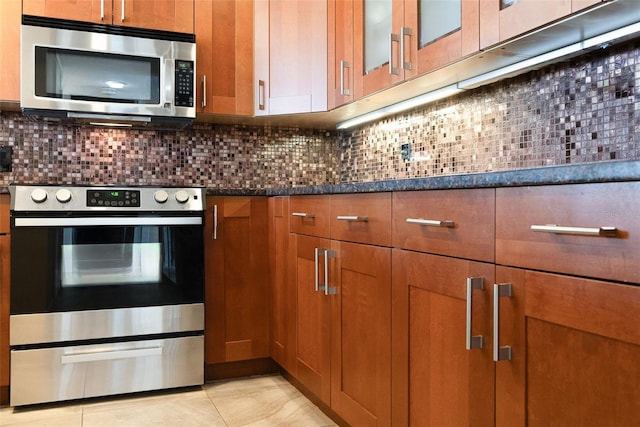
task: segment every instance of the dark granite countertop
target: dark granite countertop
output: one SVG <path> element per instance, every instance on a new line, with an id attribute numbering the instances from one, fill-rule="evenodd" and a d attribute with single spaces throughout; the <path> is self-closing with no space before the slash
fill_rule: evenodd
<path id="1" fill-rule="evenodd" d="M 535 185 L 540 185 L 640 180 L 640 161 L 612 161 L 584 164 L 542 167 L 526 169 L 420 178 L 404 179 L 362 183 L 348 183 L 302 187 L 287 189 L 272 189 L 266 191 L 268 196 L 282 195 L 327 194 L 414 190 L 437 189 L 477 188 Z"/>

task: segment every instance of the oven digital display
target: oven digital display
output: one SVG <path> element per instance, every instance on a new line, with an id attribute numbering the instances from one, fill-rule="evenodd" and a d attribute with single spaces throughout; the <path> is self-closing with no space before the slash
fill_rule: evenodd
<path id="1" fill-rule="evenodd" d="M 140 207 L 140 190 L 105 190 L 89 189 L 87 192 L 87 207 Z"/>

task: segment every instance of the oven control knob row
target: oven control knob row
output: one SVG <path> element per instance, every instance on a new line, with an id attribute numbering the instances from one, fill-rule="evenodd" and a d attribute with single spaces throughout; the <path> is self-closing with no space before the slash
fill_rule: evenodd
<path id="1" fill-rule="evenodd" d="M 159 190 L 154 193 L 154 200 L 158 203 L 165 203 L 168 199 L 168 193 L 164 190 Z"/>
<path id="2" fill-rule="evenodd" d="M 61 203 L 66 203 L 70 201 L 72 197 L 72 195 L 70 191 L 66 189 L 61 189 L 56 192 L 56 199 Z"/>
<path id="3" fill-rule="evenodd" d="M 187 191 L 184 190 L 180 190 L 175 193 L 175 198 L 177 202 L 182 204 L 186 203 L 189 199 L 189 195 Z"/>
<path id="4" fill-rule="evenodd" d="M 47 199 L 47 192 L 43 189 L 37 188 L 39 189 L 34 189 L 31 193 L 31 199 L 36 203 L 42 203 L 46 201 Z"/>

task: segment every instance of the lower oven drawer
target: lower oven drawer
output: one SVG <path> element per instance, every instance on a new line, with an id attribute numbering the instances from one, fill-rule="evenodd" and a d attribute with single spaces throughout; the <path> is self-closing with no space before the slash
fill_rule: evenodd
<path id="1" fill-rule="evenodd" d="M 176 338 L 142 341 L 11 351 L 11 393 L 10 404 L 14 406 L 159 389 L 204 384 L 204 339 L 202 335 Z"/>

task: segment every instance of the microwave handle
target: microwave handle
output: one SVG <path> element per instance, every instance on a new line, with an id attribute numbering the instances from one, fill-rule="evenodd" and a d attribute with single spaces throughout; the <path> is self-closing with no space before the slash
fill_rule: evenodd
<path id="1" fill-rule="evenodd" d="M 172 59 L 164 59 L 164 66 L 165 72 L 164 79 L 165 85 L 164 83 L 163 99 L 161 99 L 162 106 L 166 109 L 173 110 L 174 86 L 175 82 L 174 81 L 175 77 L 174 62 Z"/>

